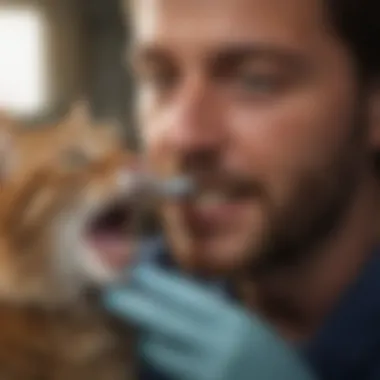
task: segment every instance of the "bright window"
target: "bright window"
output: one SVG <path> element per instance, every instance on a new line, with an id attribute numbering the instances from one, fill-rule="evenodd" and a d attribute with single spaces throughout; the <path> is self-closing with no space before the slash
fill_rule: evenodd
<path id="1" fill-rule="evenodd" d="M 44 111 L 48 100 L 48 93 L 45 31 L 43 15 L 36 9 L 24 7 L 14 7 L 0 6 L 0 107 L 7 109 L 21 116 L 34 116 Z"/>

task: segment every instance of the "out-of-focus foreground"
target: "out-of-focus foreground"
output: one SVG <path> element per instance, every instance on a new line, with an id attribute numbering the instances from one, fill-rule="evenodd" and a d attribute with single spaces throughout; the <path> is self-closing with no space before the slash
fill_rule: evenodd
<path id="1" fill-rule="evenodd" d="M 124 64 L 126 32 L 118 0 L 0 0 L 0 335 L 0 378 L 19 380 L 46 379 L 98 380 L 134 378 L 134 365 L 130 333 L 103 310 L 98 295 L 101 288 L 118 277 L 132 258 L 135 231 L 129 228 L 135 215 L 126 211 L 132 208 L 128 178 L 135 162 L 125 149 L 124 140 L 132 147 L 136 145 L 131 114 L 131 82 Z"/>

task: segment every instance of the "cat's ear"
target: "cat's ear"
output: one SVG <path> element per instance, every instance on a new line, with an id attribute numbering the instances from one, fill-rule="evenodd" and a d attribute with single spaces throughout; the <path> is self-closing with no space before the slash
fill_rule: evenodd
<path id="1" fill-rule="evenodd" d="M 103 136 L 107 139 L 108 142 L 121 142 L 123 137 L 123 127 L 121 123 L 115 118 L 105 118 L 107 119 L 100 120 L 97 124 L 96 128 L 101 131 L 102 131 Z"/>
<path id="2" fill-rule="evenodd" d="M 71 130 L 72 132 L 85 131 L 90 130 L 92 122 L 92 118 L 91 111 L 89 103 L 84 100 L 81 100 L 74 103 L 71 108 L 68 115 L 65 125 L 65 130 Z"/>
<path id="3" fill-rule="evenodd" d="M 2 184 L 11 176 L 13 169 L 15 165 L 16 155 L 14 136 L 14 129 L 13 131 L 14 124 L 8 115 L 4 111 L 0 111 L 0 184 Z"/>
<path id="4" fill-rule="evenodd" d="M 91 120 L 91 112 L 90 105 L 87 101 L 83 100 L 78 100 L 80 101 L 75 102 L 72 106 L 69 113 L 69 118 L 74 121 L 81 122 L 85 122 L 89 123 Z"/>

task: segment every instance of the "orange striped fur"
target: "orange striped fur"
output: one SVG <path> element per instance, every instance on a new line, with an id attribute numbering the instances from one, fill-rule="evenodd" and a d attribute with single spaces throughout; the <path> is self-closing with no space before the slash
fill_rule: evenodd
<path id="1" fill-rule="evenodd" d="M 91 130 L 91 122 L 82 107 L 56 127 L 37 131 L 12 130 L 11 121 L 4 118 L 0 119 L 0 144 L 3 137 L 6 144 L 0 145 L 1 178 L 0 207 L 0 380 L 121 380 L 134 378 L 134 366 L 131 334 L 104 312 L 97 297 L 97 291 L 105 281 L 112 279 L 113 273 L 103 274 L 99 264 L 94 264 L 98 256 L 84 243 L 80 231 L 94 209 L 122 195 L 119 177 L 135 159 L 123 151 L 116 136 L 104 127 L 97 130 Z"/>

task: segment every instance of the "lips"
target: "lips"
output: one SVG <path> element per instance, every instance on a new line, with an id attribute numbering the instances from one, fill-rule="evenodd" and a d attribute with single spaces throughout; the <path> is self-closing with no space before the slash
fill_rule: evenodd
<path id="1" fill-rule="evenodd" d="M 215 234 L 219 234 L 225 232 L 232 226 L 239 221 L 239 217 L 245 210 L 249 202 L 252 202 L 252 197 L 240 196 L 229 191 L 213 190 L 203 190 L 193 199 L 185 205 L 181 206 L 184 215 L 185 221 L 193 232 L 198 236 L 203 236 Z"/>
<path id="2" fill-rule="evenodd" d="M 225 194 L 218 192 L 204 192 L 197 196 L 192 203 L 192 208 L 195 213 L 203 216 L 203 218 L 216 223 L 228 217 L 228 210 L 232 203 L 232 200 Z"/>

